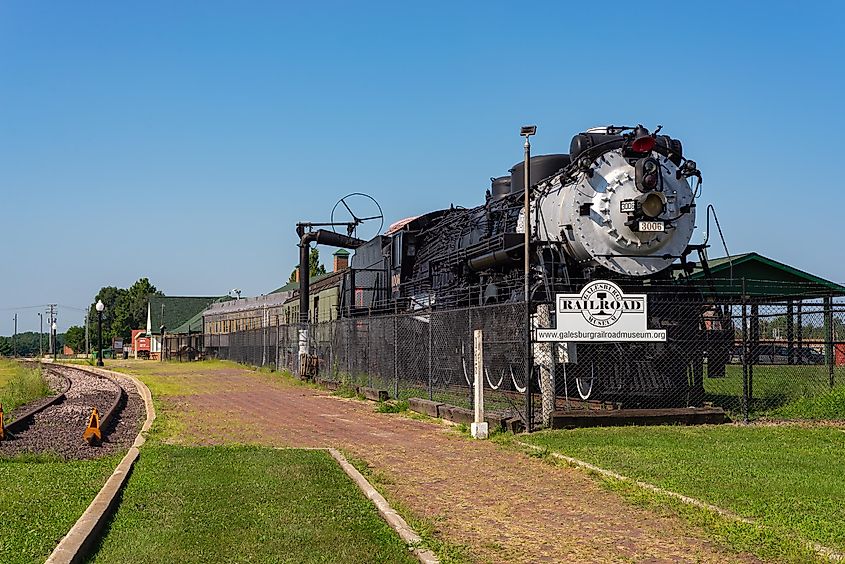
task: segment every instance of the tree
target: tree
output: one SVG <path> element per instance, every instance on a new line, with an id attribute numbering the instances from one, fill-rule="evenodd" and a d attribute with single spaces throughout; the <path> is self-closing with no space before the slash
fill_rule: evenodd
<path id="1" fill-rule="evenodd" d="M 326 267 L 320 263 L 319 256 L 319 249 L 315 247 L 310 249 L 309 260 L 309 274 L 311 278 L 321 275 L 326 274 Z M 292 272 L 289 278 L 288 283 L 296 282 L 296 276 L 297 266 Z"/>
<path id="2" fill-rule="evenodd" d="M 155 295 L 160 296 L 164 294 L 157 290 L 155 286 L 151 284 L 148 278 L 144 277 L 135 282 L 121 297 L 116 305 L 115 320 L 112 332 L 114 336 L 129 341 L 132 329 L 144 328 L 146 322 L 149 297 Z"/>
<path id="3" fill-rule="evenodd" d="M 104 342 L 110 341 L 113 334 L 113 325 L 118 308 L 118 304 L 126 290 L 112 286 L 101 288 L 94 298 L 93 302 L 89 308 L 88 320 L 89 324 L 89 328 L 96 341 L 96 335 L 98 319 L 98 315 L 95 306 L 98 301 L 102 301 L 105 307 L 102 313 L 102 333 Z"/>
<path id="4" fill-rule="evenodd" d="M 65 344 L 72 349 L 76 353 L 82 353 L 85 349 L 85 332 L 83 327 L 77 326 L 72 326 L 67 329 L 64 335 Z"/>
<path id="5" fill-rule="evenodd" d="M 146 326 L 147 306 L 149 297 L 153 295 L 163 296 L 164 294 L 151 284 L 148 278 L 144 277 L 138 280 L 128 289 L 113 287 L 103 287 L 94 298 L 94 302 L 89 309 L 89 330 L 97 331 L 97 313 L 95 307 L 97 301 L 101 299 L 105 307 L 103 314 L 103 337 L 104 343 L 109 343 L 115 337 L 129 341 L 132 329 L 138 329 Z"/>

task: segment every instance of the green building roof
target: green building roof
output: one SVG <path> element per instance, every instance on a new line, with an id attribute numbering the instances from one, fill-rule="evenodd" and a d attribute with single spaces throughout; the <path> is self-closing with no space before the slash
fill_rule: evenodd
<path id="1" fill-rule="evenodd" d="M 299 284 L 298 280 L 293 282 L 290 282 L 283 286 L 269 293 L 273 294 L 290 291 L 295 291 L 299 289 Z M 312 284 L 322 279 L 336 273 L 332 272 L 329 272 L 322 274 L 311 277 L 309 281 Z"/>
<path id="2" fill-rule="evenodd" d="M 161 296 L 150 296 L 149 300 L 150 314 L 150 328 L 153 333 L 158 333 L 161 325 L 165 325 L 165 332 L 172 333 L 176 332 L 199 314 L 208 307 L 212 303 L 221 299 L 219 296 L 205 297 Z M 199 331 L 203 328 L 200 320 Z M 183 332 L 187 332 L 186 326 Z"/>
<path id="3" fill-rule="evenodd" d="M 203 315 L 205 308 L 202 309 L 187 321 L 173 330 L 167 329 L 167 333 L 176 334 L 199 333 L 203 332 Z"/>
<path id="4" fill-rule="evenodd" d="M 798 269 L 753 252 L 707 260 L 714 291 L 717 295 L 742 297 L 744 285 L 746 296 L 755 297 L 809 298 L 821 296 L 845 296 L 845 286 L 836 283 Z M 704 270 L 699 263 L 690 276 L 690 280 L 702 287 L 704 291 L 710 290 Z"/>

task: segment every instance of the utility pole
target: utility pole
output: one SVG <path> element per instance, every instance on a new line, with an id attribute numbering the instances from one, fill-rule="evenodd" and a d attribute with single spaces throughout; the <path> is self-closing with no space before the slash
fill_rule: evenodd
<path id="1" fill-rule="evenodd" d="M 57 304 L 48 304 L 49 309 L 46 312 L 49 316 L 48 320 L 50 329 L 49 349 L 55 356 L 57 343 L 56 342 L 56 320 Z"/>
<path id="2" fill-rule="evenodd" d="M 13 320 L 14 318 L 14 323 L 13 344 L 13 357 L 17 357 L 17 349 L 16 345 L 17 331 L 17 314 L 15 314 Z"/>
<path id="3" fill-rule="evenodd" d="M 85 336 L 86 358 L 90 357 L 89 333 L 89 315 L 86 310 L 85 319 Z"/>
<path id="4" fill-rule="evenodd" d="M 39 343 L 39 359 L 43 358 L 43 315 L 40 311 L 38 314 L 40 320 Z"/>

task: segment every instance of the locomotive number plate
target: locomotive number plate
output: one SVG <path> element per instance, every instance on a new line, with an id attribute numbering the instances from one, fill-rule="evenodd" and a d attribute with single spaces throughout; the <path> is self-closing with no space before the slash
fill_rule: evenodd
<path id="1" fill-rule="evenodd" d="M 665 231 L 664 222 L 660 221 L 639 221 L 639 232 L 661 232 Z"/>

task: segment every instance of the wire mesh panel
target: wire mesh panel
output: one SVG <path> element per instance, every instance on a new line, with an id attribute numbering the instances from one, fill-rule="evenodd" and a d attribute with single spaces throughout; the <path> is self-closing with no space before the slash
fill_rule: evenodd
<path id="1" fill-rule="evenodd" d="M 845 302 L 799 285 L 767 285 L 765 296 L 752 281 L 732 281 L 706 289 L 676 284 L 629 288 L 625 292 L 647 294 L 647 328 L 666 330 L 666 342 L 534 342 L 526 346 L 526 309 L 521 301 L 484 306 L 356 316 L 307 326 L 308 351 L 315 360 L 316 376 L 350 387 L 367 386 L 385 390 L 396 398 L 421 397 L 471 409 L 473 400 L 473 331 L 483 331 L 483 378 L 486 409 L 490 412 L 547 422 L 552 411 L 720 406 L 735 418 L 815 416 L 806 403 L 833 401 L 845 388 Z M 299 375 L 301 327 L 294 325 L 263 327 L 259 323 L 250 330 L 203 336 L 204 354 L 259 366 L 271 366 Z M 549 298 L 532 303 L 531 330 L 556 326 L 556 303 Z M 528 414 L 527 389 L 530 377 L 532 411 Z"/>

